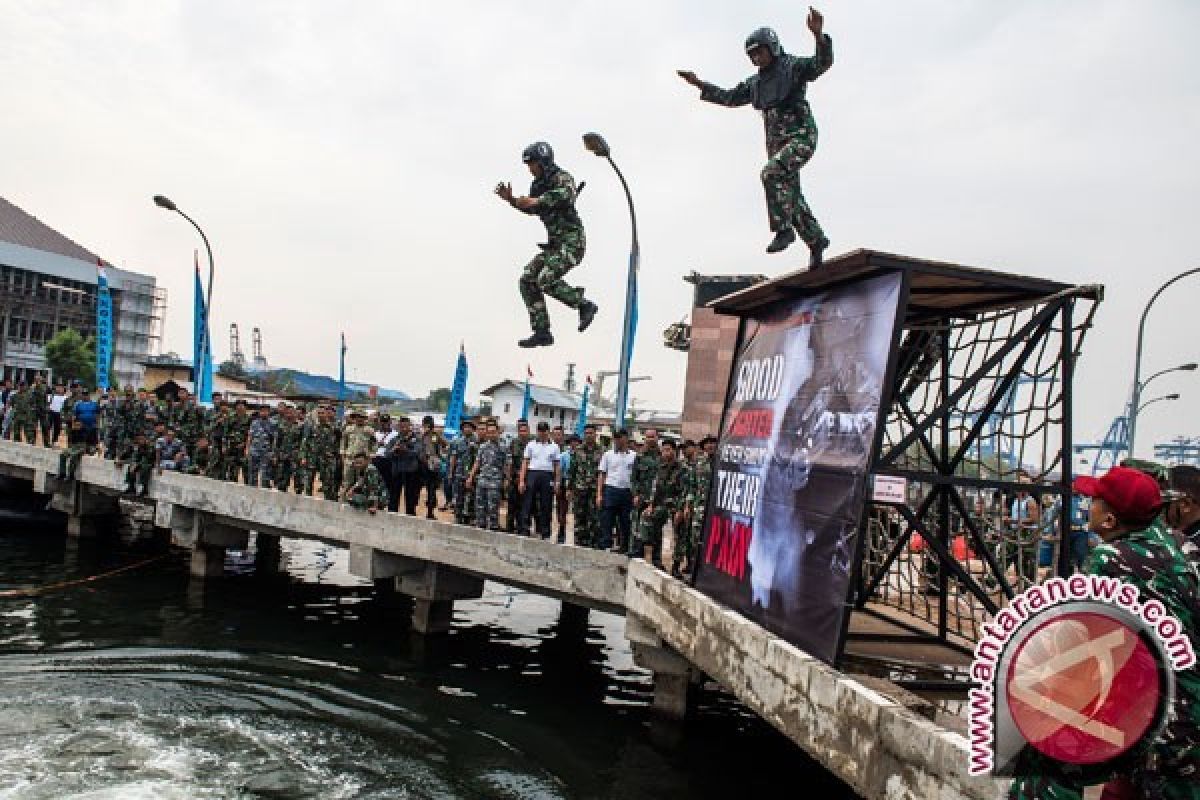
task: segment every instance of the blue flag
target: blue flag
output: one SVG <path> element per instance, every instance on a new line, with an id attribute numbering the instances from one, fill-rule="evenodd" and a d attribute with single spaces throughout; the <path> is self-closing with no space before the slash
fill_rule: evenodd
<path id="1" fill-rule="evenodd" d="M 338 402 L 337 418 L 340 422 L 343 419 L 345 411 L 344 404 L 346 393 L 345 370 L 345 357 L 347 350 L 344 333 L 342 331 L 341 338 L 339 369 Z"/>
<path id="2" fill-rule="evenodd" d="M 525 383 L 521 418 L 528 420 L 528 416 L 531 404 L 531 395 L 530 380 L 533 375 L 531 367 L 527 366 L 527 377 Z"/>
<path id="3" fill-rule="evenodd" d="M 616 400 L 614 419 L 614 428 L 624 428 L 628 402 L 628 381 L 635 341 L 638 317 L 637 276 L 640 254 L 636 244 L 630 255 L 627 285 L 627 293 L 629 308 L 627 326 L 623 338 L 625 349 L 621 356 L 621 371 Z"/>
<path id="4" fill-rule="evenodd" d="M 457 361 L 453 386 L 443 430 L 444 435 L 449 438 L 455 436 L 459 433 L 463 415 L 468 374 L 468 365 L 465 353 L 465 347 L 461 345 Z"/>
<path id="5" fill-rule="evenodd" d="M 95 344 L 96 360 L 95 378 L 97 389 L 106 390 L 109 385 L 109 368 L 112 358 L 112 303 L 105 269 L 102 261 L 98 260 L 96 316 L 96 340 Z"/>
<path id="6" fill-rule="evenodd" d="M 197 260 L 195 267 L 194 322 L 193 372 L 197 401 L 206 404 L 212 402 L 213 387 L 212 348 L 203 289 Z"/>
<path id="7" fill-rule="evenodd" d="M 584 434 L 584 429 L 587 423 L 588 405 L 591 384 L 590 375 L 583 391 L 579 414 L 575 434 L 582 438 Z"/>

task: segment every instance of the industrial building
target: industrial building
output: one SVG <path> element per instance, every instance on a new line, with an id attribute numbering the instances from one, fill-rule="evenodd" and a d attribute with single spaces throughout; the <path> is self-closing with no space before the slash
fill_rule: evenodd
<path id="1" fill-rule="evenodd" d="M 69 327 L 87 338 L 96 334 L 97 256 L 8 201 L 0 197 L 0 368 L 5 379 L 27 380 L 38 374 L 50 373 L 44 358 L 44 345 L 58 332 Z M 113 360 L 109 376 L 121 385 L 141 386 L 143 368 L 140 363 L 160 350 L 166 301 L 166 289 L 156 286 L 155 277 L 106 266 L 113 303 Z"/>

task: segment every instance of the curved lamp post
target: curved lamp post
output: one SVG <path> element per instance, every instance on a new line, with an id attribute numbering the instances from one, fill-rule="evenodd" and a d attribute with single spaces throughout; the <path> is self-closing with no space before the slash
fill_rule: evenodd
<path id="1" fill-rule="evenodd" d="M 624 427 L 628 400 L 628 389 L 632 344 L 636 314 L 636 301 L 637 273 L 640 256 L 635 209 L 629 187 L 623 174 L 611 157 L 611 151 L 605 139 L 598 133 L 590 132 L 583 135 L 584 147 L 597 156 L 606 159 L 619 179 L 626 197 L 631 221 L 632 239 L 627 276 L 626 294 L 616 401 L 614 413 L 614 431 Z"/>
<path id="2" fill-rule="evenodd" d="M 165 210 L 177 213 L 189 222 L 197 231 L 205 244 L 209 270 L 204 311 L 204 323 L 202 327 L 200 348 L 198 349 L 199 363 L 193 365 L 193 369 L 197 399 L 203 399 L 205 389 L 211 391 L 211 387 L 203 386 L 204 372 L 203 365 L 209 357 L 211 344 L 209 340 L 210 332 L 211 301 L 214 270 L 214 263 L 212 251 L 208 238 L 198 224 L 191 217 L 181 210 L 168 198 L 162 195 L 155 195 L 153 199 L 155 205 Z"/>
<path id="3" fill-rule="evenodd" d="M 1136 425 L 1142 389 L 1144 385 L 1141 381 L 1141 365 L 1144 331 L 1147 316 L 1152 306 L 1161 294 L 1169 287 L 1178 281 L 1186 277 L 1200 272 L 1200 267 L 1184 271 L 1165 282 L 1156 290 L 1147 303 L 1142 312 L 1139 324 L 1135 360 L 1135 368 L 1131 399 L 1129 405 L 1130 418 L 1128 422 L 1128 450 L 1131 457 L 1135 454 L 1134 450 L 1136 442 Z"/>
<path id="4" fill-rule="evenodd" d="M 1137 411 L 1139 413 L 1149 406 L 1162 401 L 1174 401 L 1180 398 L 1180 393 L 1172 393 L 1166 395 L 1160 396 L 1152 399 L 1144 403 Z"/>

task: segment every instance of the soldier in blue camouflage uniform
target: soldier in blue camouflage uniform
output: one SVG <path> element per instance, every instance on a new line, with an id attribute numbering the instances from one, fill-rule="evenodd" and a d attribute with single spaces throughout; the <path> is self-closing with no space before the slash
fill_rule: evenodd
<path id="1" fill-rule="evenodd" d="M 319 475 L 324 499 L 334 501 L 338 496 L 338 484 L 337 477 L 339 433 L 333 422 L 333 412 L 326 408 L 318 410 L 317 421 L 305 438 L 301 450 L 301 466 L 305 471 L 305 493 L 312 496 L 314 485 L 314 478 Z"/>
<path id="2" fill-rule="evenodd" d="M 499 426 L 493 419 L 486 423 L 483 440 L 478 446 L 466 483 L 467 492 L 473 490 L 475 495 L 475 505 L 474 524 L 478 527 L 496 531 L 500 530 L 499 510 L 508 472 L 509 458 L 508 450 L 499 439 Z"/>
<path id="3" fill-rule="evenodd" d="M 354 481 L 346 486 L 343 492 L 342 499 L 354 508 L 374 514 L 381 509 L 387 511 L 389 496 L 383 478 L 377 467 L 369 462 L 367 453 L 358 452 L 353 455 L 347 472 L 354 475 Z"/>
<path id="4" fill-rule="evenodd" d="M 1093 497 L 1089 511 L 1089 529 L 1100 536 L 1103 543 L 1093 550 L 1084 569 L 1086 573 L 1117 578 L 1138 588 L 1142 605 L 1151 599 L 1157 600 L 1183 625 L 1195 653 L 1200 653 L 1200 559 L 1190 557 L 1190 545 L 1169 531 L 1158 513 L 1164 507 L 1158 483 L 1146 473 L 1128 467 L 1115 467 L 1099 479 L 1079 476 L 1074 483 L 1075 493 Z M 1108 788 L 1126 792 L 1115 796 L 1152 798 L 1156 800 L 1200 800 L 1200 664 L 1175 673 L 1176 689 L 1173 708 L 1166 725 L 1145 754 L 1144 760 L 1127 775 L 1118 776 Z M 1083 800 L 1082 787 L 1057 778 L 1048 764 L 1030 748 L 1018 770 L 1027 776 L 1016 779 L 1008 791 L 1010 800 Z"/>
<path id="5" fill-rule="evenodd" d="M 269 407 L 261 406 L 255 418 L 250 423 L 249 431 L 248 466 L 245 477 L 246 484 L 263 488 L 272 488 L 272 475 L 275 459 L 276 423 L 270 416 Z"/>
<path id="6" fill-rule="evenodd" d="M 572 494 L 571 505 L 573 516 L 574 544 L 581 547 L 598 547 L 598 518 L 596 504 L 596 489 L 599 463 L 604 451 L 596 440 L 596 425 L 587 424 L 584 429 L 584 441 L 573 452 L 565 479 L 566 484 Z"/>
<path id="7" fill-rule="evenodd" d="M 473 466 L 478 446 L 475 424 L 469 420 L 462 423 L 460 435 L 453 440 L 449 447 L 449 471 L 452 489 L 454 516 L 457 524 L 471 524 L 473 517 L 473 493 L 466 491 L 465 484 Z"/>
<path id="8" fill-rule="evenodd" d="M 645 498 L 645 506 L 639 517 L 639 528 L 628 553 L 631 557 L 644 558 L 645 545 L 649 544 L 652 549 L 651 562 L 658 568 L 662 569 L 662 533 L 664 525 L 670 520 L 676 532 L 682 528 L 686 510 L 687 481 L 686 468 L 676 456 L 676 448 L 674 442 L 667 440 L 661 444 L 661 457 L 648 494 Z"/>
<path id="9" fill-rule="evenodd" d="M 699 79 L 692 71 L 678 71 L 685 81 L 701 90 L 701 100 L 729 107 L 751 104 L 762 113 L 769 159 L 761 174 L 767 202 L 770 226 L 775 235 L 767 250 L 768 254 L 781 251 L 794 242 L 797 232 L 810 248 L 810 268 L 819 267 L 829 242 L 806 202 L 800 185 L 800 170 L 812 158 L 817 142 L 817 129 L 806 96 L 806 85 L 826 72 L 833 63 L 832 40 L 823 31 L 823 16 L 811 9 L 807 23 L 816 40 L 816 51 L 813 57 L 797 57 L 784 52 L 774 31 L 769 28 L 758 29 L 745 42 L 746 53 L 759 71 L 732 89 L 723 89 Z"/>
<path id="10" fill-rule="evenodd" d="M 546 227 L 548 239 L 542 250 L 525 268 L 519 282 L 520 291 L 528 312 L 533 334 L 518 343 L 522 348 L 553 345 L 545 294 L 580 312 L 578 331 L 583 332 L 592 322 L 598 309 L 596 304 L 586 299 L 583 287 L 571 287 L 562 279 L 565 274 L 580 263 L 584 255 L 586 244 L 583 224 L 575 208 L 577 190 L 573 177 L 555 163 L 552 148 L 546 142 L 536 142 L 523 150 L 522 159 L 534 177 L 528 196 L 515 197 L 510 184 L 499 183 L 494 192 L 516 209 L 524 213 L 538 216 Z"/>

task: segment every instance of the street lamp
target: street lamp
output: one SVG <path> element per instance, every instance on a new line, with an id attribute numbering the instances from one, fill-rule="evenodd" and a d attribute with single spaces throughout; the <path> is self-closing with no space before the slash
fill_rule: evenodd
<path id="1" fill-rule="evenodd" d="M 1172 401 L 1180 399 L 1180 393 L 1173 393 L 1157 397 L 1146 402 L 1136 410 L 1139 413 L 1152 404 L 1162 401 Z"/>
<path id="2" fill-rule="evenodd" d="M 1200 365 L 1193 362 L 1162 370 L 1155 373 L 1140 384 L 1143 391 L 1149 383 L 1156 378 L 1162 375 L 1180 371 L 1195 371 Z"/>
<path id="3" fill-rule="evenodd" d="M 606 159 L 617 175 L 625 193 L 631 220 L 632 240 L 628 267 L 623 327 L 618 376 L 618 384 L 614 414 L 614 431 L 624 427 L 628 398 L 629 373 L 636 315 L 637 270 L 640 256 L 635 209 L 627 182 L 621 171 L 611 157 L 611 151 L 605 139 L 599 133 L 589 132 L 583 136 L 584 147 L 597 156 Z"/>
<path id="4" fill-rule="evenodd" d="M 1135 368 L 1131 399 L 1129 404 L 1130 418 L 1128 422 L 1128 445 L 1129 455 L 1133 458 L 1136 441 L 1136 425 L 1141 393 L 1144 384 L 1141 383 L 1141 363 L 1145 323 L 1149 310 L 1158 298 L 1169 286 L 1186 277 L 1200 272 L 1200 267 L 1187 270 L 1175 276 L 1160 286 L 1151 297 L 1144 308 L 1139 323 L 1135 360 Z"/>
<path id="5" fill-rule="evenodd" d="M 177 207 L 175 203 L 163 195 L 154 195 L 153 203 L 164 210 L 176 212 L 190 223 L 197 231 L 205 244 L 209 270 L 204 309 L 204 322 L 201 332 L 201 341 L 198 350 L 198 363 L 193 365 L 196 394 L 197 398 L 203 400 L 206 389 L 211 397 L 211 387 L 203 385 L 205 374 L 203 366 L 209 358 L 211 345 L 209 331 L 210 326 L 211 302 L 214 267 L 213 255 L 208 238 L 198 224 L 189 216 Z"/>

